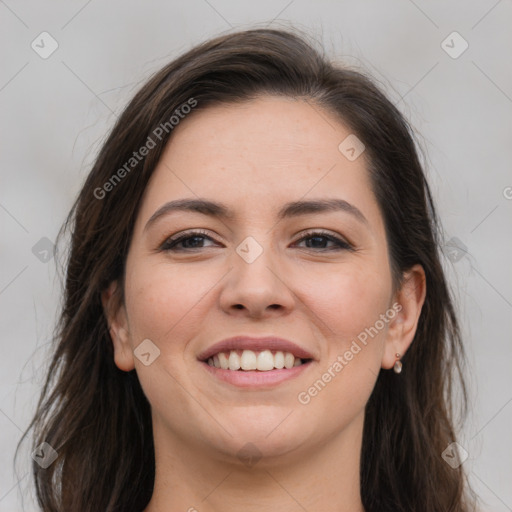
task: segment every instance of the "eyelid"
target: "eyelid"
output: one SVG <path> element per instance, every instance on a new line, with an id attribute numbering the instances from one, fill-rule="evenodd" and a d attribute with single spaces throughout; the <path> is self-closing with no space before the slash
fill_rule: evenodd
<path id="1" fill-rule="evenodd" d="M 165 248 L 166 245 L 174 243 L 178 243 L 182 240 L 187 238 L 196 236 L 200 235 L 210 239 L 216 241 L 210 232 L 206 230 L 199 228 L 192 228 L 187 230 L 165 237 L 163 241 L 158 245 L 159 250 L 169 250 Z"/>
<path id="2" fill-rule="evenodd" d="M 356 250 L 354 245 L 345 237 L 336 233 L 336 234 L 322 228 L 311 228 L 300 233 L 298 238 L 292 243 L 296 244 L 306 239 L 315 237 L 315 236 L 325 238 L 337 246 L 333 248 L 306 248 L 314 252 L 326 252 L 347 250 L 352 251 Z M 178 245 L 181 241 L 198 236 L 206 238 L 214 242 L 219 243 L 211 234 L 209 231 L 199 228 L 191 228 L 191 229 L 180 232 L 165 238 L 158 246 L 158 250 L 163 251 L 173 251 L 173 245 Z M 187 252 L 189 251 L 194 252 L 195 248 L 187 249 L 175 249 L 176 251 Z M 200 247 L 199 249 L 205 249 L 205 247 Z"/>
<path id="3" fill-rule="evenodd" d="M 298 238 L 295 243 L 299 242 L 309 237 L 319 236 L 324 237 L 335 243 L 340 244 L 340 249 L 343 248 L 354 251 L 356 247 L 347 238 L 341 235 L 329 231 L 321 228 L 313 228 L 300 233 L 300 238 Z M 328 251 L 330 249 L 323 249 L 324 251 Z"/>

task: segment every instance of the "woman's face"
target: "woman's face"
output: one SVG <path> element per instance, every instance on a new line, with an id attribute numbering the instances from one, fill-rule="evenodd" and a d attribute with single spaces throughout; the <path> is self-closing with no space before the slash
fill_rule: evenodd
<path id="1" fill-rule="evenodd" d="M 236 105 L 222 105 L 195 112 L 178 125 L 147 187 L 136 222 L 127 260 L 125 283 L 125 302 L 113 323 L 116 365 L 126 371 L 135 368 L 152 410 L 155 436 L 228 460 L 248 450 L 264 456 L 299 457 L 342 432 L 361 427 L 364 409 L 381 367 L 391 368 L 401 341 L 395 333 L 402 318 L 393 290 L 383 219 L 371 188 L 364 152 L 354 160 L 360 150 L 346 127 L 318 106 L 299 100 L 274 97 L 262 97 Z M 267 370 L 237 370 L 212 367 L 202 358 L 211 346 L 234 336 L 257 338 L 278 337 L 297 345 L 311 361 L 298 367 Z M 232 366 L 257 364 L 282 367 L 283 357 L 296 364 L 285 352 L 298 353 L 299 349 L 269 341 L 254 346 L 238 339 L 213 359 Z M 172 202 L 184 200 L 215 202 L 215 208 L 172 209 Z"/>

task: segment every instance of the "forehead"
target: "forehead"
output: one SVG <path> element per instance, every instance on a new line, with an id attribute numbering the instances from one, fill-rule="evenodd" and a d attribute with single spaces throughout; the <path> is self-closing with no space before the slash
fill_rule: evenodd
<path id="1" fill-rule="evenodd" d="M 262 96 L 255 99 L 233 104 L 222 104 L 196 111 L 177 127 L 168 145 L 167 152 L 172 154 L 176 161 L 193 146 L 195 150 L 194 158 L 206 160 L 243 157 L 246 161 L 253 163 L 269 164 L 273 167 L 291 162 L 302 161 L 301 167 L 312 163 L 320 164 L 325 161 L 336 159 L 340 156 L 338 145 L 350 132 L 338 119 L 309 100 L 284 97 Z"/>
<path id="2" fill-rule="evenodd" d="M 350 129 L 332 114 L 308 100 L 282 97 L 264 96 L 251 100 L 234 104 L 222 104 L 195 111 L 176 127 L 148 185 L 142 207 L 142 214 L 151 215 L 150 209 L 171 200 L 186 197 L 209 197 L 236 204 L 236 208 L 262 216 L 277 210 L 281 203 L 311 197 L 339 197 L 359 205 L 371 218 L 374 200 L 366 167 L 365 154 L 352 161 L 345 157 L 338 147 L 351 133 Z"/>

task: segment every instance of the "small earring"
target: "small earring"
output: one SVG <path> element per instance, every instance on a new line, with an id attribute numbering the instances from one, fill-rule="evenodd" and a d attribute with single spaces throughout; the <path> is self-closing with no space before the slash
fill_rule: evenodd
<path id="1" fill-rule="evenodd" d="M 401 373 L 402 369 L 402 364 L 400 360 L 401 356 L 399 353 L 394 354 L 396 355 L 397 359 L 393 367 L 394 372 L 397 374 Z"/>

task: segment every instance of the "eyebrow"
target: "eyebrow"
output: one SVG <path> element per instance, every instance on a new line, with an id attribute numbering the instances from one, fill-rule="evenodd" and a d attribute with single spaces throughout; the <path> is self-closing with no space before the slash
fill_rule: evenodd
<path id="1" fill-rule="evenodd" d="M 297 201 L 286 203 L 279 211 L 277 216 L 278 220 L 310 214 L 328 212 L 342 211 L 351 215 L 364 224 L 369 225 L 368 221 L 361 211 L 356 207 L 350 203 L 342 199 L 317 199 L 319 200 Z M 181 199 L 168 202 L 159 208 L 150 218 L 144 227 L 144 231 L 159 218 L 170 213 L 183 211 L 199 213 L 205 215 L 227 220 L 233 220 L 236 216 L 227 206 L 221 203 L 204 199 Z"/>

